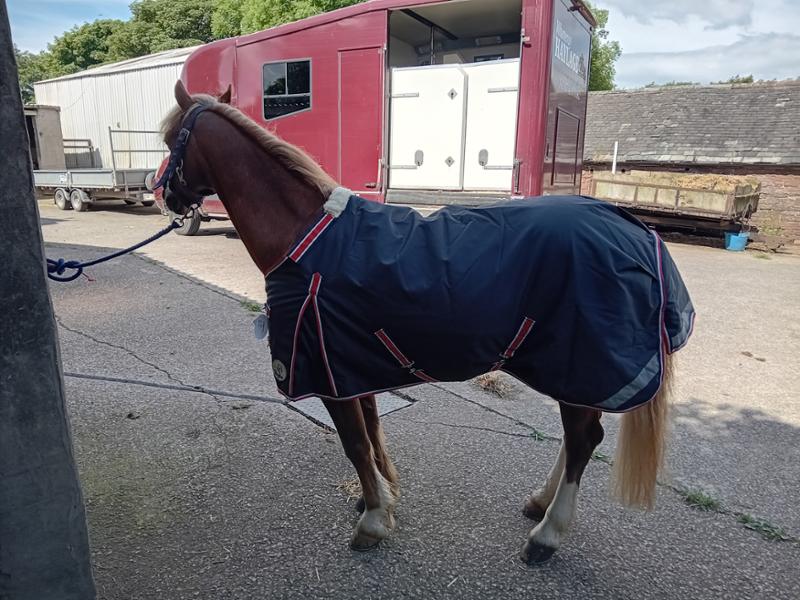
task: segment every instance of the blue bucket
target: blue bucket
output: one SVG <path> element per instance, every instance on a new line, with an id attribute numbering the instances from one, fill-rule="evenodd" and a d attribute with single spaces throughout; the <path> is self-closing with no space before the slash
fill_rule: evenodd
<path id="1" fill-rule="evenodd" d="M 731 251 L 744 251 L 748 242 L 749 232 L 725 232 L 725 249 Z"/>

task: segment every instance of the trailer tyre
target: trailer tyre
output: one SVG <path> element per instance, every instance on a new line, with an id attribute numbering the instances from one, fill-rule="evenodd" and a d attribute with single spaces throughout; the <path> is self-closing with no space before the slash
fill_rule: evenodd
<path id="1" fill-rule="evenodd" d="M 70 192 L 69 199 L 72 205 L 73 209 L 79 212 L 83 212 L 88 210 L 91 203 L 86 193 L 79 189 L 74 189 Z"/>
<path id="2" fill-rule="evenodd" d="M 193 236 L 198 232 L 201 222 L 201 216 L 196 210 L 190 218 L 184 220 L 183 225 L 175 230 L 178 235 L 187 236 Z M 179 216 L 170 210 L 169 212 L 169 216 L 172 221 Z"/>
<path id="3" fill-rule="evenodd" d="M 145 207 L 152 207 L 155 203 L 155 201 L 153 200 L 144 200 L 140 203 Z"/>
<path id="4" fill-rule="evenodd" d="M 54 196 L 54 202 L 57 207 L 62 210 L 68 210 L 72 208 L 66 190 L 60 188 L 55 191 Z"/>

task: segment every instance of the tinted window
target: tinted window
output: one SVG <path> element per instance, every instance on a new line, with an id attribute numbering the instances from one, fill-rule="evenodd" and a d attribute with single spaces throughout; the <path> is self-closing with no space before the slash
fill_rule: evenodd
<path id="1" fill-rule="evenodd" d="M 276 63 L 274 64 L 268 64 L 263 66 L 264 95 L 286 95 L 286 67 L 285 63 Z"/>
<path id="2" fill-rule="evenodd" d="M 287 74 L 289 86 L 288 94 L 306 94 L 310 93 L 310 65 L 309 61 L 301 61 L 297 62 L 290 62 L 287 66 Z"/>
<path id="3" fill-rule="evenodd" d="M 272 119 L 301 111 L 311 109 L 311 66 L 309 60 L 295 61 L 265 64 L 262 69 L 264 97 L 264 119 Z"/>

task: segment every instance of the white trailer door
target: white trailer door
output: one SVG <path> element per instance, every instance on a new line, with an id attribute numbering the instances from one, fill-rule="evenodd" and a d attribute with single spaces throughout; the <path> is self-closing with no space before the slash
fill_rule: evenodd
<path id="1" fill-rule="evenodd" d="M 519 59 L 479 63 L 467 66 L 469 100 L 467 114 L 464 171 L 464 190 L 511 190 L 516 133 L 518 103 Z"/>
<path id="2" fill-rule="evenodd" d="M 462 163 L 466 90 L 466 77 L 464 71 L 457 65 L 428 66 L 392 69 L 392 85 L 390 139 L 390 187 L 398 189 L 441 189 L 458 190 L 462 188 Z"/>

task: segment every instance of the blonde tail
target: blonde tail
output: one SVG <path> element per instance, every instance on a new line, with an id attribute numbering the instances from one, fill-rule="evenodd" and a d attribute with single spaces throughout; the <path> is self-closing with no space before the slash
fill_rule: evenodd
<path id="1" fill-rule="evenodd" d="M 652 509 L 655 503 L 657 477 L 663 465 L 667 442 L 668 433 L 669 399 L 673 375 L 672 358 L 665 350 L 664 376 L 661 387 L 654 399 L 642 406 L 623 415 L 617 443 L 616 454 L 612 476 L 612 488 L 614 494 L 623 505 Z"/>

